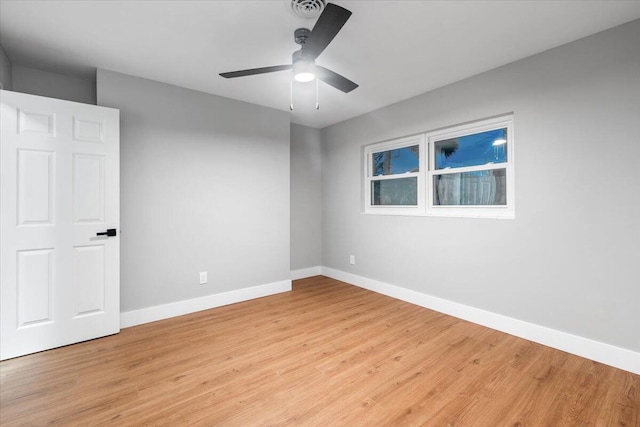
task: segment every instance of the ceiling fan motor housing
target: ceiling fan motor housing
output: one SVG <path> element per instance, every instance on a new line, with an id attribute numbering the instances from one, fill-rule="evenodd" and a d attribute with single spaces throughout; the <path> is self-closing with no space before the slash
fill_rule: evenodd
<path id="1" fill-rule="evenodd" d="M 294 40 L 296 44 L 301 45 L 301 46 L 305 44 L 311 33 L 310 29 L 304 28 L 299 28 L 294 31 Z"/>

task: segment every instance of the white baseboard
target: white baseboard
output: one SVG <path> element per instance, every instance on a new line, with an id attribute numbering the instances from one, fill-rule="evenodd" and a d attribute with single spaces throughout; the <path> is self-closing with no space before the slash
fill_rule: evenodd
<path id="1" fill-rule="evenodd" d="M 316 276 L 321 274 L 321 267 L 319 266 L 314 266 L 316 267 L 311 267 L 302 269 L 294 270 L 291 271 L 291 280 L 296 280 L 311 277 Z"/>
<path id="2" fill-rule="evenodd" d="M 262 285 L 186 300 L 120 313 L 120 320 L 121 328 L 124 328 L 182 315 L 213 308 L 249 300 L 284 292 L 291 291 L 291 280 L 285 280 L 283 281 Z"/>
<path id="3" fill-rule="evenodd" d="M 640 375 L 640 353 L 556 330 L 454 302 L 407 289 L 327 267 L 321 267 L 322 275 L 423 307 L 459 318 L 541 344 Z"/>

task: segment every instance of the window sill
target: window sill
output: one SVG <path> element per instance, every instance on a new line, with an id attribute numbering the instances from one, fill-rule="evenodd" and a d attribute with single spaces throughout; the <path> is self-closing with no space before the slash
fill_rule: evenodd
<path id="1" fill-rule="evenodd" d="M 511 210 L 497 210 L 492 209 L 486 212 L 451 212 L 449 209 L 447 212 L 435 210 L 427 213 L 419 211 L 399 211 L 390 209 L 386 210 L 367 210 L 359 212 L 363 215 L 399 216 L 420 217 L 460 218 L 487 219 L 515 219 L 515 213 Z"/>

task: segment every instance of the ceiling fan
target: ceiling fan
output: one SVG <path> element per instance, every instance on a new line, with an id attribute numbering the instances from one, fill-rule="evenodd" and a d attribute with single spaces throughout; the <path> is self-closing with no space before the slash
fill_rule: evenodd
<path id="1" fill-rule="evenodd" d="M 293 69 L 294 80 L 302 82 L 308 82 L 316 78 L 346 93 L 358 88 L 357 84 L 339 74 L 321 66 L 315 64 L 315 60 L 327 47 L 351 16 L 352 12 L 329 2 L 322 12 L 312 30 L 305 28 L 297 28 L 294 33 L 294 41 L 302 47 L 292 54 L 292 64 L 249 69 L 231 72 L 219 73 L 223 78 L 233 78 L 287 70 Z"/>

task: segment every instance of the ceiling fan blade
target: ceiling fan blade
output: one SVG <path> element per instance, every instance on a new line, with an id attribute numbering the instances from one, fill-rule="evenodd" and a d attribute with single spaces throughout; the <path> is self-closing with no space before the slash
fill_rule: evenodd
<path id="1" fill-rule="evenodd" d="M 316 77 L 328 84 L 346 93 L 347 93 L 357 88 L 359 85 L 344 77 L 330 70 L 320 66 L 316 65 L 315 70 Z"/>
<path id="2" fill-rule="evenodd" d="M 291 65 L 281 65 L 277 66 L 274 66 L 258 68 L 229 72 L 221 73 L 219 75 L 225 78 L 231 78 L 268 73 L 292 69 L 294 67 Z"/>
<path id="3" fill-rule="evenodd" d="M 306 43 L 302 46 L 302 50 L 305 57 L 314 60 L 319 56 L 334 38 L 344 25 L 353 12 L 329 2 L 326 6 L 312 30 Z"/>

